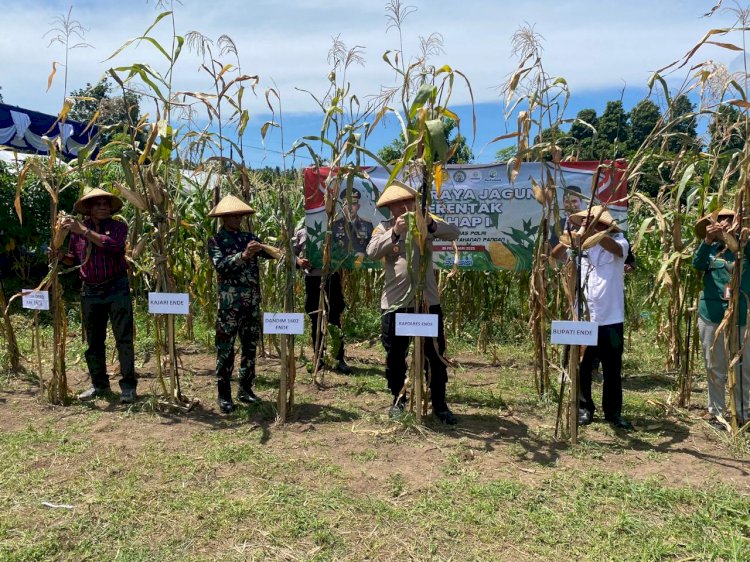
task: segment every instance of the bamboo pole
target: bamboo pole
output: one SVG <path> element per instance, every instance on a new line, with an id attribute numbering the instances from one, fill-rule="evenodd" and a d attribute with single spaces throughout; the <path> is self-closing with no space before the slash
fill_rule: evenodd
<path id="1" fill-rule="evenodd" d="M 41 344 L 39 322 L 39 314 L 38 310 L 35 310 L 33 315 L 34 327 L 34 336 L 36 351 L 37 367 L 40 389 L 40 394 L 44 394 L 45 383 L 44 382 L 44 377 L 42 369 Z"/>

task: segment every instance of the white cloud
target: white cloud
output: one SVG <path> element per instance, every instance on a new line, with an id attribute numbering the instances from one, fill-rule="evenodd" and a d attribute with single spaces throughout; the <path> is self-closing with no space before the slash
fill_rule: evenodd
<path id="1" fill-rule="evenodd" d="M 497 87 L 516 64 L 510 53 L 510 38 L 521 23 L 534 22 L 536 31 L 544 36 L 544 62 L 548 73 L 565 77 L 574 92 L 629 85 L 642 87 L 651 72 L 683 55 L 709 28 L 730 25 L 734 16 L 722 11 L 709 20 L 699 17 L 713 6 L 713 0 L 703 0 L 687 3 L 679 0 L 585 1 L 552 2 L 547 0 L 489 1 L 406 0 L 419 8 L 406 22 L 404 29 L 406 52 L 416 53 L 417 37 L 435 31 L 443 34 L 445 53 L 434 60 L 461 70 L 470 78 L 476 101 L 497 101 Z M 398 48 L 398 39 L 393 29 L 386 34 L 385 0 L 331 0 L 255 1 L 228 0 L 217 2 L 186 0 L 175 8 L 178 33 L 197 30 L 214 39 L 226 33 L 237 43 L 244 73 L 261 75 L 260 92 L 275 81 L 282 93 L 286 113 L 317 111 L 310 97 L 294 89 L 299 87 L 321 95 L 327 88 L 327 55 L 332 36 L 339 35 L 348 46 L 364 45 L 367 67 L 352 69 L 350 76 L 355 91 L 361 98 L 377 93 L 381 84 L 392 84 L 395 76 L 380 59 L 385 50 Z M 59 45 L 48 49 L 42 36 L 53 17 L 68 9 L 59 2 L 36 2 L 5 0 L 0 49 L 0 85 L 6 102 L 49 112 L 58 110 L 62 96 L 62 71 L 58 72 L 51 93 L 44 93 L 52 61 L 64 57 Z M 124 42 L 145 30 L 158 13 L 153 4 L 101 0 L 76 3 L 72 15 L 90 29 L 86 40 L 96 48 L 72 51 L 69 72 L 70 90 L 98 80 L 110 65 L 146 62 L 164 70 L 165 61 L 147 43 L 128 50 L 111 62 L 102 62 Z M 193 53 L 184 52 L 176 73 L 175 87 L 179 90 L 210 90 L 210 81 Z M 714 48 L 706 54 L 729 63 L 736 54 Z M 468 92 L 458 86 L 453 102 L 467 103 Z M 156 35 L 166 44 L 168 23 L 164 19 Z M 261 97 L 253 103 L 255 112 L 266 110 Z"/>

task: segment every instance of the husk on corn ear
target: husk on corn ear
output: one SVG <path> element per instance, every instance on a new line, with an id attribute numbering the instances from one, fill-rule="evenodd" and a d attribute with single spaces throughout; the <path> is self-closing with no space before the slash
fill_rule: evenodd
<path id="1" fill-rule="evenodd" d="M 146 211 L 148 208 L 148 204 L 145 198 L 139 193 L 123 185 L 119 185 L 118 189 L 123 198 L 125 199 L 132 205 L 137 209 L 141 211 Z"/>
<path id="2" fill-rule="evenodd" d="M 283 256 L 283 252 L 277 248 L 266 244 L 261 244 L 262 251 L 264 251 L 275 259 L 279 259 Z"/>
<path id="3" fill-rule="evenodd" d="M 55 222 L 52 247 L 56 250 L 61 248 L 70 230 L 62 227 L 62 220 L 64 216 L 60 214 L 56 223 Z"/>

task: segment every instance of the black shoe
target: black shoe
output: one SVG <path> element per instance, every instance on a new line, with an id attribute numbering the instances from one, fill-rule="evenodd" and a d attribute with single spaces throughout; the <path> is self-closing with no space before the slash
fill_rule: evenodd
<path id="1" fill-rule="evenodd" d="M 218 404 L 222 413 L 228 414 L 234 411 L 234 404 L 231 399 L 220 398 L 218 400 Z"/>
<path id="2" fill-rule="evenodd" d="M 336 367 L 336 371 L 346 375 L 352 374 L 352 370 L 342 358 L 341 360 L 339 360 Z"/>
<path id="3" fill-rule="evenodd" d="M 634 428 L 632 424 L 623 418 L 619 415 L 615 415 L 611 416 L 605 417 L 605 420 L 612 424 L 615 428 L 620 429 L 627 431 L 632 431 Z"/>
<path id="4" fill-rule="evenodd" d="M 592 413 L 585 409 L 579 408 L 578 413 L 578 425 L 581 426 L 590 425 L 592 422 Z"/>
<path id="5" fill-rule="evenodd" d="M 127 404 L 131 404 L 135 402 L 137 398 L 136 392 L 136 388 L 121 389 L 120 403 Z"/>
<path id="6" fill-rule="evenodd" d="M 444 409 L 446 410 L 438 411 L 434 412 L 434 416 L 442 423 L 448 425 L 456 425 L 458 422 L 457 418 L 454 415 L 449 409 Z"/>
<path id="7" fill-rule="evenodd" d="M 241 402 L 248 404 L 252 404 L 260 402 L 260 398 L 254 393 L 252 389 L 247 389 L 247 390 L 240 388 L 237 395 L 237 399 Z"/>
<path id="8" fill-rule="evenodd" d="M 101 388 L 92 386 L 92 387 L 78 395 L 78 400 L 89 400 L 94 398 L 106 396 L 111 393 L 111 387 L 105 387 Z"/>

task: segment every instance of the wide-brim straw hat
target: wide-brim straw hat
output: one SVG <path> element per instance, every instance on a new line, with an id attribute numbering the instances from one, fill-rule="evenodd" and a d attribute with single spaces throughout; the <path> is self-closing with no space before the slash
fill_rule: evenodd
<path id="1" fill-rule="evenodd" d="M 75 211 L 83 215 L 89 214 L 88 203 L 95 198 L 106 197 L 110 199 L 111 203 L 111 210 L 113 214 L 122 208 L 123 204 L 122 200 L 113 194 L 98 188 L 93 188 L 75 202 L 73 207 Z"/>
<path id="2" fill-rule="evenodd" d="M 379 198 L 375 206 L 379 208 L 390 204 L 396 202 L 415 199 L 419 193 L 415 189 L 400 181 L 395 180 L 388 185 Z"/>
<path id="3" fill-rule="evenodd" d="M 735 216 L 735 212 L 731 209 L 723 208 L 714 211 L 706 215 L 697 221 L 694 230 L 699 239 L 705 238 L 707 226 L 711 223 L 719 220 L 719 217 L 730 217 L 733 219 Z"/>
<path id="4" fill-rule="evenodd" d="M 614 231 L 619 232 L 621 231 L 613 217 L 605 207 L 598 205 L 570 215 L 569 219 L 571 223 L 579 227 L 580 227 L 584 219 L 588 217 L 609 228 Z"/>
<path id="5" fill-rule="evenodd" d="M 255 210 L 243 201 L 237 197 L 232 195 L 227 195 L 219 201 L 219 202 L 207 215 L 211 217 L 219 217 L 231 215 L 243 215 L 255 213 Z"/>

